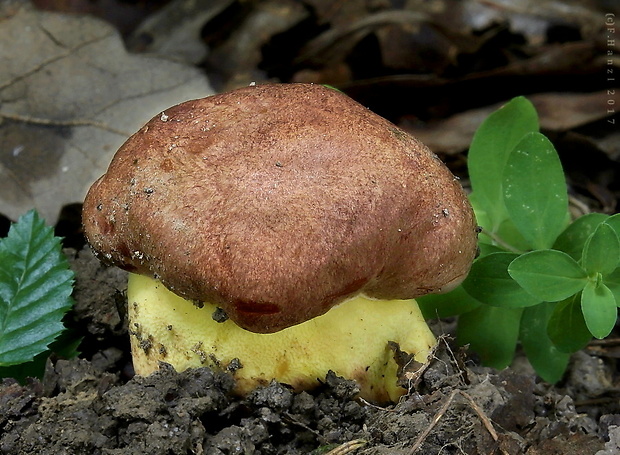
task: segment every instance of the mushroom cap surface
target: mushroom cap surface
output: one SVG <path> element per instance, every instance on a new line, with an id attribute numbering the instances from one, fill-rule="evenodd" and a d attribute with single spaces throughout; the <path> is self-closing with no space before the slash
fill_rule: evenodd
<path id="1" fill-rule="evenodd" d="M 221 306 L 237 325 L 254 332 L 271 333 L 316 317 L 342 301 L 360 293 L 376 299 L 409 299 L 454 287 L 465 277 L 475 256 L 477 244 L 476 224 L 472 209 L 460 184 L 437 156 L 415 138 L 336 90 L 313 84 L 268 84 L 248 87 L 176 105 L 154 117 L 118 150 L 105 174 L 91 186 L 83 206 L 83 224 L 88 241 L 101 258 L 132 272 L 156 277 L 173 292 L 190 300 L 211 302 Z"/>

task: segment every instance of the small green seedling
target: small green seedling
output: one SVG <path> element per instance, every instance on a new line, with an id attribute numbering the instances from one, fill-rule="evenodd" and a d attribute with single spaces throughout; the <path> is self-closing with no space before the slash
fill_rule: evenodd
<path id="1" fill-rule="evenodd" d="M 571 353 L 581 349 L 594 337 L 600 339 L 608 336 L 616 323 L 620 294 L 620 215 L 587 214 L 571 222 L 565 178 L 558 154 L 549 140 L 540 133 L 537 111 L 525 97 L 517 97 L 489 116 L 476 132 L 468 154 L 468 167 L 472 190 L 470 198 L 482 230 L 480 238 L 481 255 L 474 263 L 468 277 L 459 288 L 448 294 L 420 298 L 420 307 L 427 318 L 459 315 L 457 341 L 462 344 L 469 344 L 486 365 L 502 369 L 511 363 L 519 342 L 533 367 L 542 378 L 550 382 L 557 382 L 564 373 Z"/>
<path id="2" fill-rule="evenodd" d="M 74 274 L 69 268 L 68 262 L 61 250 L 60 240 L 38 215 L 35 211 L 29 211 L 11 226 L 7 237 L 0 240 L 0 377 L 13 377 L 40 376 L 42 371 L 41 367 L 49 353 L 50 344 L 60 336 L 64 329 L 62 318 L 72 305 L 71 295 L 73 287 Z M 74 354 L 76 345 L 73 341 L 66 340 L 57 349 Z"/>

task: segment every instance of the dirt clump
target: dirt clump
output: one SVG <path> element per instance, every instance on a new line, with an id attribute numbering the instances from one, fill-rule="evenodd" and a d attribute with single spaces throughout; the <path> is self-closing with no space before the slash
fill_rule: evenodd
<path id="1" fill-rule="evenodd" d="M 408 373 L 410 392 L 396 405 L 383 407 L 358 399 L 356 384 L 328 374 L 320 388 L 311 392 L 294 393 L 285 385 L 274 382 L 242 398 L 232 395 L 233 379 L 229 373 L 202 368 L 178 373 L 166 364 L 149 377 L 132 376 L 122 309 L 123 276 L 99 264 L 86 248 L 75 255 L 73 265 L 77 274 L 76 305 L 69 324 L 75 331 L 82 329 L 84 353 L 74 360 L 50 359 L 43 380 L 30 380 L 23 384 L 7 378 L 0 385 L 0 453 L 13 455 L 64 454 L 185 454 L 307 454 L 340 447 L 340 454 L 372 455 L 385 454 L 591 454 L 606 455 L 615 453 L 620 435 L 620 407 L 614 396 L 615 365 L 584 352 L 574 357 L 571 372 L 587 371 L 593 374 L 568 374 L 561 388 L 542 383 L 529 370 L 508 369 L 500 372 L 474 365 L 467 353 L 444 340 L 427 369 Z"/>

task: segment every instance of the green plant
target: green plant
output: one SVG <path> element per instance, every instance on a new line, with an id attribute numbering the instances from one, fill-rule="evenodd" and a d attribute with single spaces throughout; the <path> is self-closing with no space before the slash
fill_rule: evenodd
<path id="1" fill-rule="evenodd" d="M 429 318 L 458 315 L 457 341 L 461 344 L 469 344 L 486 365 L 502 369 L 512 362 L 516 347 L 519 342 L 533 367 L 542 378 L 550 382 L 559 381 L 566 368 L 570 354 L 582 348 L 594 337 L 601 339 L 607 336 L 615 326 L 620 298 L 620 216 L 591 213 L 570 221 L 567 188 L 559 157 L 550 141 L 540 133 L 536 110 L 525 97 L 517 97 L 489 116 L 476 132 L 468 154 L 468 167 L 472 190 L 470 198 L 482 230 L 479 241 L 481 253 L 474 263 L 469 275 L 460 287 L 448 294 L 421 298 L 419 303 L 424 315 Z"/>
<path id="2" fill-rule="evenodd" d="M 12 225 L 6 238 L 0 240 L 0 377 L 13 377 L 40 376 L 46 359 L 50 351 L 50 344 L 60 336 L 64 329 L 62 318 L 72 305 L 73 273 L 69 268 L 68 262 L 61 250 L 60 238 L 54 236 L 53 230 L 33 210 L 20 217 L 17 223 Z M 56 342 L 54 350 L 70 356 L 75 354 L 76 340 L 65 338 Z"/>

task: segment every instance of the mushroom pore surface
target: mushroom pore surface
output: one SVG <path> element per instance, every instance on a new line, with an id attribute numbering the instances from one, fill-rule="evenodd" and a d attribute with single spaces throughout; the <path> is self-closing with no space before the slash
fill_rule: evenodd
<path id="1" fill-rule="evenodd" d="M 432 292 L 440 292 L 459 283 L 466 276 L 476 252 L 477 235 L 473 211 L 461 186 L 444 164 L 418 140 L 338 91 L 312 84 L 273 84 L 253 86 L 176 105 L 153 118 L 118 150 L 105 174 L 93 184 L 84 201 L 83 223 L 88 241 L 100 257 L 132 272 L 156 277 L 178 296 L 197 301 L 209 301 L 221 306 L 236 324 L 253 332 L 270 333 L 309 320 L 349 297 L 360 294 L 379 299 L 410 299 Z"/>

